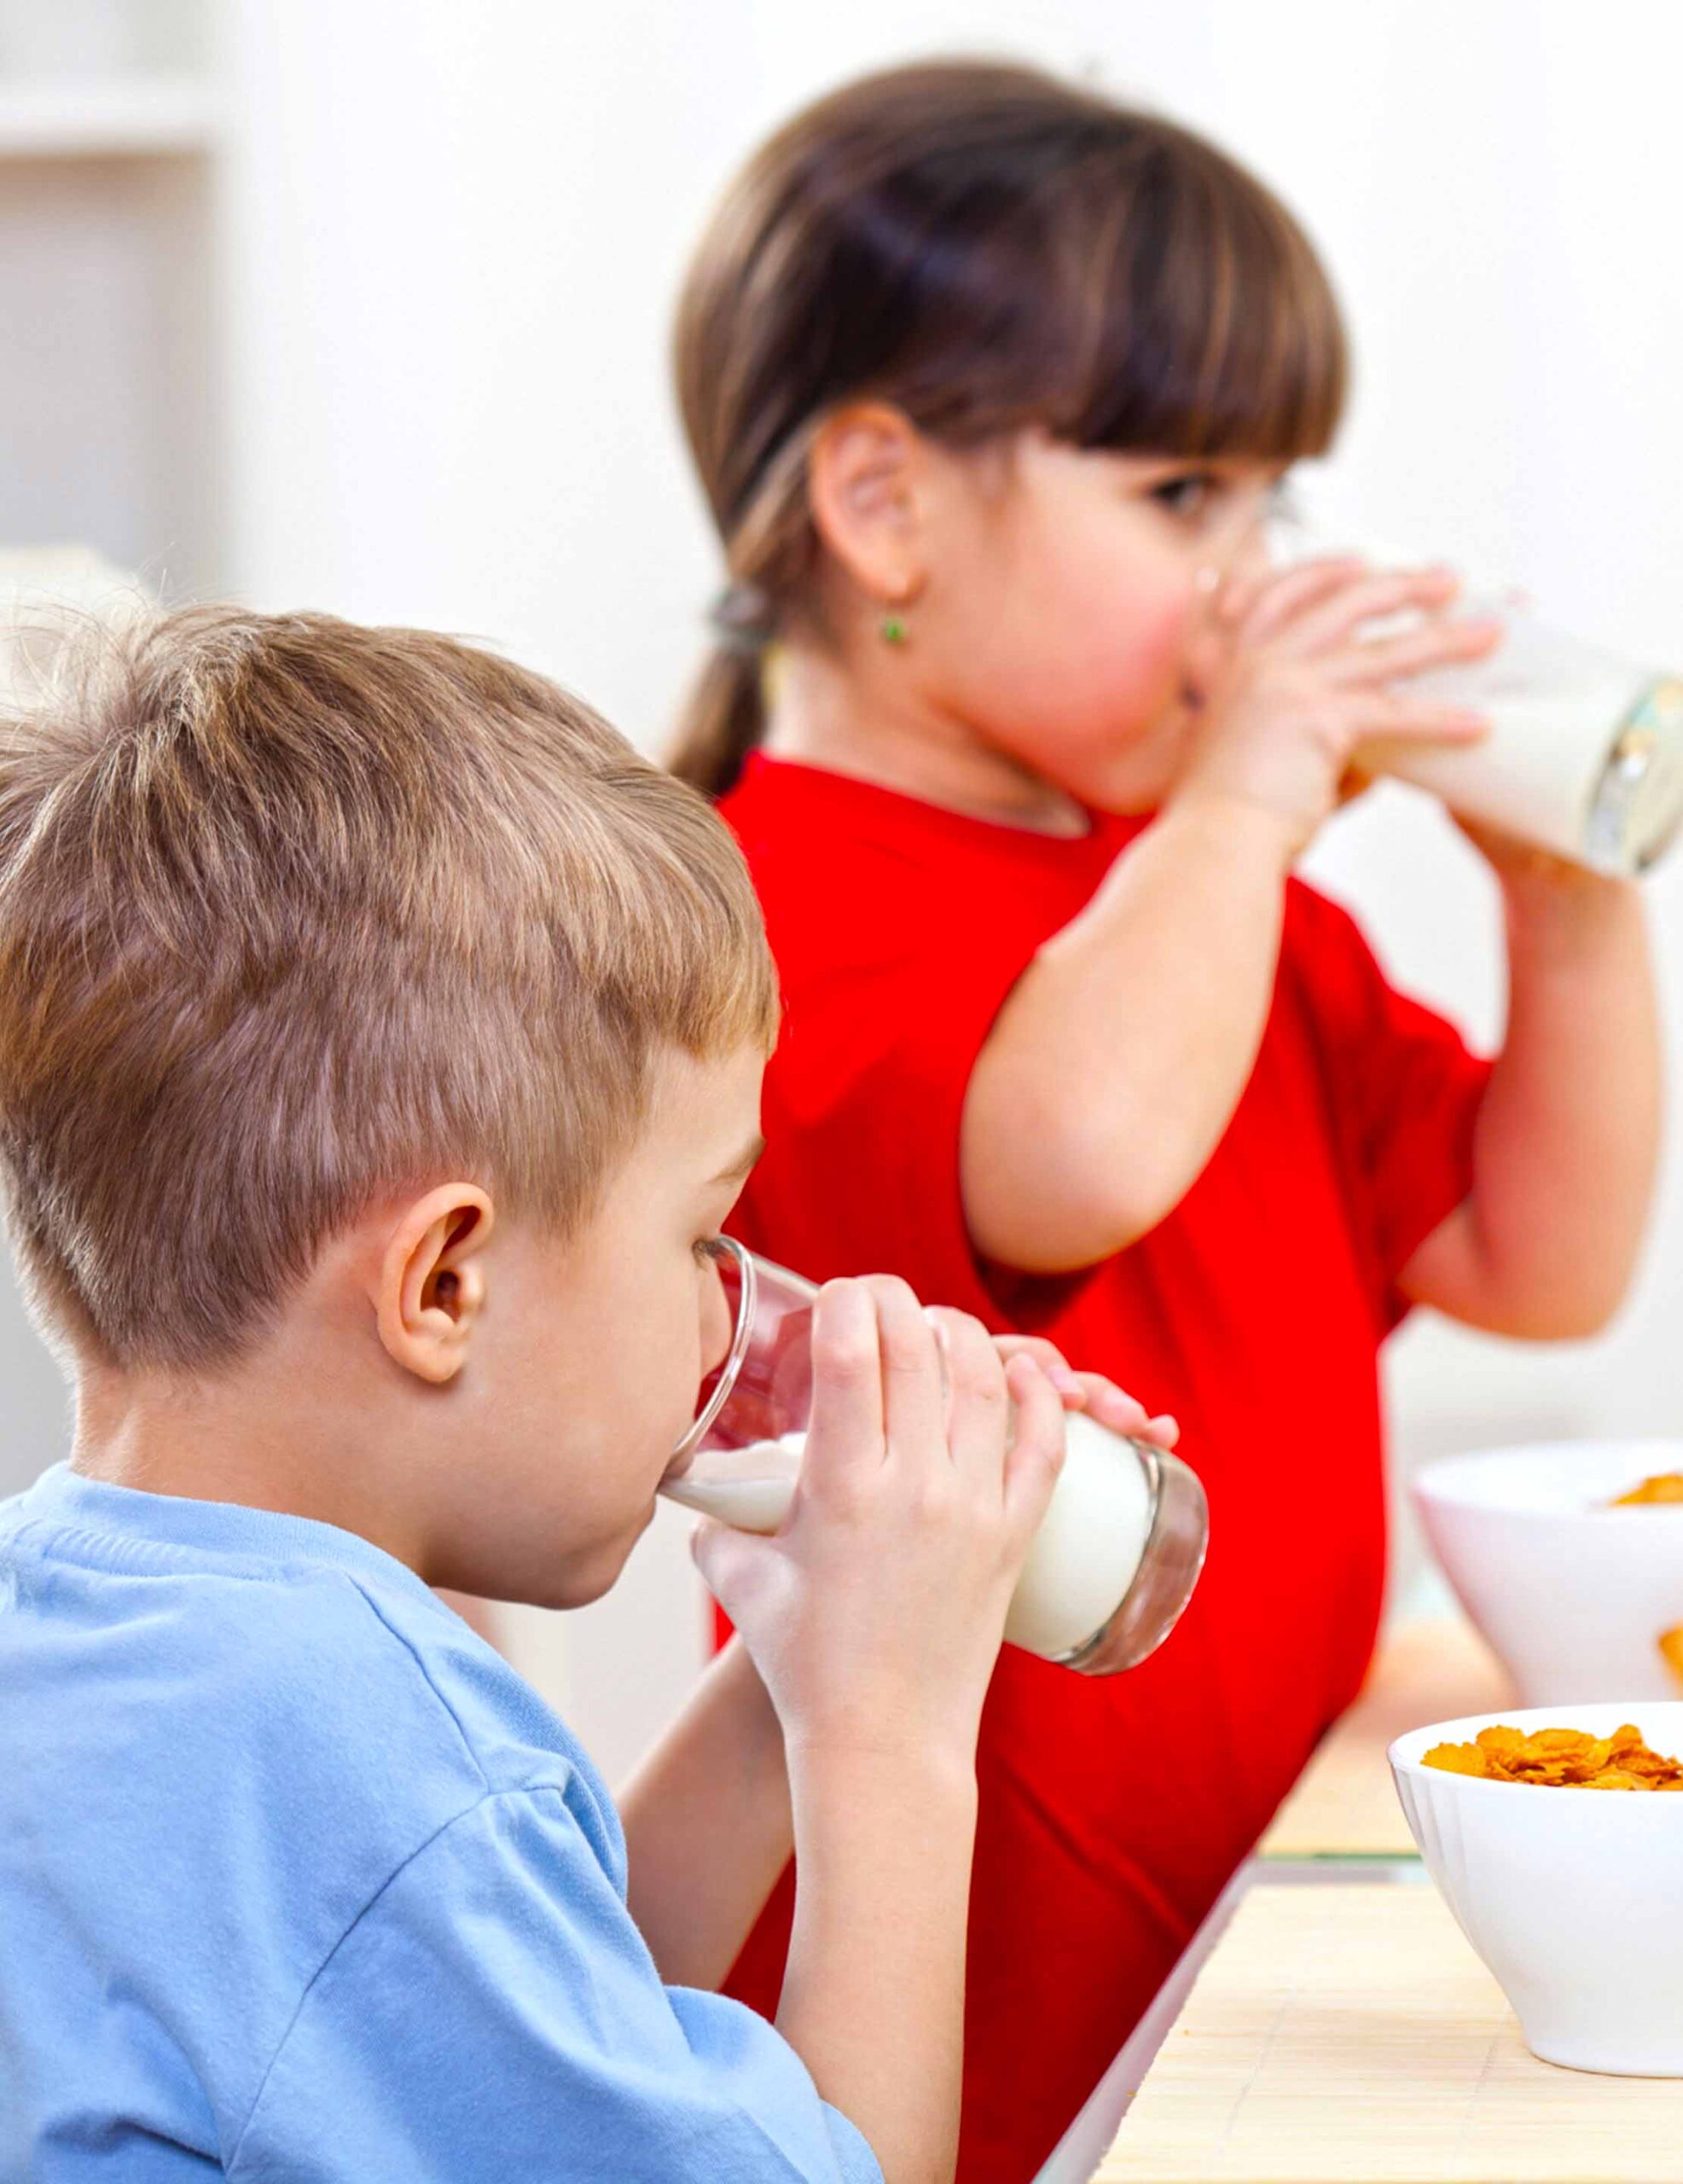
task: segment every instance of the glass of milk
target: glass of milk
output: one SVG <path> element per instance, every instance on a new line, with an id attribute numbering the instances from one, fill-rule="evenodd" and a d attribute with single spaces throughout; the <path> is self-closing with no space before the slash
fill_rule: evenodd
<path id="1" fill-rule="evenodd" d="M 1506 634 L 1494 650 L 1482 660 L 1397 679 L 1399 694 L 1484 713 L 1490 733 L 1475 745 L 1454 746 L 1379 740 L 1361 747 L 1355 761 L 1363 772 L 1387 774 L 1428 790 L 1458 814 L 1605 873 L 1628 878 L 1649 868 L 1668 848 L 1683 822 L 1683 677 L 1669 676 L 1581 640 L 1538 619 L 1518 595 L 1467 592 L 1458 601 L 1458 612 L 1501 620 Z M 1268 524 L 1269 557 L 1281 566 L 1347 552 L 1291 516 Z M 1394 618 L 1369 632 L 1377 636 L 1406 625 L 1405 618 Z M 1385 565 L 1407 560 L 1386 551 L 1363 555 Z"/>
<path id="2" fill-rule="evenodd" d="M 1066 1461 L 1019 1578 L 1005 1629 L 1006 1640 L 1046 1659 L 1100 1676 L 1135 1666 L 1164 1640 L 1189 1600 L 1204 1560 L 1208 1526 L 1206 1497 L 1194 1472 L 1174 1455 L 1112 1432 L 1080 1412 L 1065 1414 Z M 723 1237 L 717 1241 L 721 1273 L 735 1313 L 732 1345 L 723 1364 L 703 1387 L 697 1417 L 680 1444 L 661 1490 L 668 1497 L 744 1531 L 775 1533 L 787 1513 L 802 1464 L 811 1401 L 810 1322 L 816 1287 Z"/>

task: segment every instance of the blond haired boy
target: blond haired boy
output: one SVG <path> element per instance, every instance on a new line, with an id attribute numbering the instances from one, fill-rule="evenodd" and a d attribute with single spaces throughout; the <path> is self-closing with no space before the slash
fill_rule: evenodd
<path id="1" fill-rule="evenodd" d="M 977 1722 L 1013 1581 L 1059 1463 L 1060 1394 L 1137 1427 L 1142 1414 L 1111 1388 L 1077 1393 L 1059 1360 L 1002 1359 L 978 1326 L 879 1279 L 830 1284 L 815 1321 L 816 1410 L 798 1507 L 776 1541 L 704 1533 L 698 1554 L 747 1641 L 723 1656 L 626 1796 L 624 1817 L 561 1722 L 427 1588 L 564 1606 L 600 1595 L 622 1567 L 728 1328 L 710 1246 L 757 1150 L 758 1079 L 776 1025 L 775 982 L 746 871 L 721 824 L 569 696 L 513 665 L 436 636 L 200 608 L 89 648 L 53 702 L 0 740 L 0 1164 L 21 1275 L 77 1385 L 74 1450 L 0 1519 L 0 2175 L 452 2180 L 935 2179 L 952 2159 Z M 792 1814 L 801 1908 L 777 2029 L 713 1993 L 788 1850 Z"/>

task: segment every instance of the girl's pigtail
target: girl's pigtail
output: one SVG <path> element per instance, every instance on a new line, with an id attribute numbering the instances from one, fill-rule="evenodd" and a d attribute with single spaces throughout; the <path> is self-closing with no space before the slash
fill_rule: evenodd
<path id="1" fill-rule="evenodd" d="M 762 689 L 761 648 L 721 637 L 708 655 L 689 693 L 681 716 L 679 731 L 667 761 L 670 772 L 712 799 L 722 797 L 735 784 L 750 754 L 763 739 L 767 722 Z"/>

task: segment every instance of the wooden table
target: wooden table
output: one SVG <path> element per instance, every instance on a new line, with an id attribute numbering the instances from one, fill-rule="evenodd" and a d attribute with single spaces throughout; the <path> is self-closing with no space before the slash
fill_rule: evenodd
<path id="1" fill-rule="evenodd" d="M 1307 1880 L 1326 1884 L 1420 1877 L 1419 1862 L 1390 1778 L 1384 1751 L 1394 1737 L 1407 1729 L 1465 1714 L 1503 1712 L 1514 1704 L 1511 1684 L 1477 1634 L 1459 1617 L 1399 1623 L 1385 1636 L 1363 1693 L 1325 1741 L 1258 1847 L 1259 1855 L 1235 1879 L 1042 2171 L 1036 2184 L 1086 2184 L 1184 2006 L 1198 1971 L 1218 1944 L 1236 1906 L 1261 1883 Z"/>
<path id="2" fill-rule="evenodd" d="M 1516 1705 L 1512 1684 L 1482 1640 L 1461 1618 L 1443 1618 L 1400 1624 L 1385 1637 L 1362 1694 L 1326 1739 L 1257 1847 L 1264 1859 L 1413 1857 L 1415 1849 L 1395 1792 L 1385 1756 L 1390 1741 L 1407 1730 L 1471 1713 L 1496 1715 Z"/>
<path id="3" fill-rule="evenodd" d="M 1683 2177 L 1683 2080 L 1617 2079 L 1557 2069 L 1531 2057 L 1500 1991 L 1424 1877 L 1419 1885 L 1255 1888 L 1240 1906 L 1130 2108 L 1094 2184 L 1660 2184 Z"/>

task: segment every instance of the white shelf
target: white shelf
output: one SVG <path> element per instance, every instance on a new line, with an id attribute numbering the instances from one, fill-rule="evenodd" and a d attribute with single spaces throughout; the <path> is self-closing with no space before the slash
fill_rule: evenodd
<path id="1" fill-rule="evenodd" d="M 107 79 L 0 80 L 0 160 L 120 158 L 195 153 L 208 149 L 215 136 L 213 102 L 209 85 L 196 76 L 158 76 Z"/>

